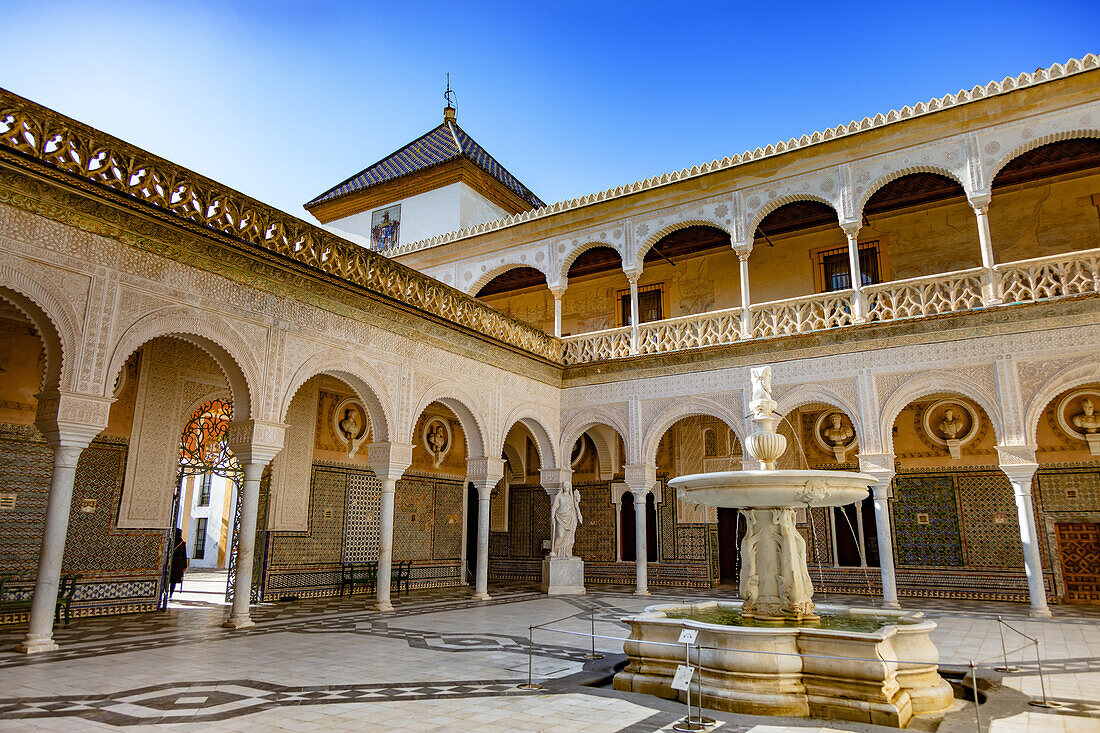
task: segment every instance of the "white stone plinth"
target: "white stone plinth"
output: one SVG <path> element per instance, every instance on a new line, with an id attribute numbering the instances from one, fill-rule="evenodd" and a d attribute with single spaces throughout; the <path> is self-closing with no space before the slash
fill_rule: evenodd
<path id="1" fill-rule="evenodd" d="M 577 557 L 556 557 L 552 556 L 543 561 L 541 590 L 549 595 L 582 595 L 586 593 L 584 585 L 584 561 Z"/>

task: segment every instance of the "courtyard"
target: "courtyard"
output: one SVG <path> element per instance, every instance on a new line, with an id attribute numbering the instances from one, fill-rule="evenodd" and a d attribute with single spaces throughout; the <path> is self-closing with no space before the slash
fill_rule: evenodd
<path id="1" fill-rule="evenodd" d="M 621 638 L 628 632 L 619 618 L 666 599 L 704 599 L 731 595 L 731 590 L 654 589 L 651 598 L 637 598 L 624 588 L 591 589 L 586 596 L 547 597 L 528 584 L 492 585 L 490 602 L 473 602 L 462 588 L 414 592 L 394 598 L 395 613 L 374 612 L 366 594 L 265 603 L 252 610 L 256 627 L 243 633 L 221 628 L 225 607 L 202 599 L 216 599 L 210 572 L 204 574 L 163 612 L 77 619 L 56 629 L 60 651 L 38 655 L 0 654 L 0 730 L 141 730 L 154 724 L 165 730 L 262 730 L 649 731 L 667 729 L 684 715 L 683 703 L 612 691 L 607 678 L 622 655 L 622 643 L 598 638 L 595 649 L 605 658 L 588 661 L 589 639 L 552 630 Z M 910 599 L 905 606 L 922 609 L 939 626 L 934 634 L 944 672 L 957 678 L 971 661 L 982 663 L 980 688 L 989 694 L 981 709 L 983 731 L 1100 731 L 1100 609 L 1054 606 L 1052 619 L 1028 618 L 1026 605 Z M 879 727 L 830 721 L 768 719 L 706 711 L 726 731 L 831 730 L 888 730 Z M 998 618 L 1040 641 L 1048 698 L 1063 706 L 1053 711 L 1027 705 L 1042 695 L 1032 646 L 1018 651 L 1021 638 L 1006 634 L 1012 672 L 1000 673 Z M 939 730 L 975 731 L 974 706 L 960 699 Z M 20 629 L 8 628 L 0 645 L 8 650 L 20 639 Z M 518 688 L 528 677 L 529 651 L 532 677 L 545 689 L 528 692 Z M 818 600 L 861 604 L 861 598 L 819 594 Z M 547 627 L 534 631 L 530 647 L 527 634 L 531 625 Z"/>

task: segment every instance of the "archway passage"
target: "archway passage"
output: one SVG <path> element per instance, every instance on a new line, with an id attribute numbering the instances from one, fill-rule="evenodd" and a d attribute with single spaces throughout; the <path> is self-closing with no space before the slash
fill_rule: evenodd
<path id="1" fill-rule="evenodd" d="M 744 537 L 747 529 L 745 518 L 739 510 L 728 508 L 717 508 L 719 563 L 719 581 L 723 584 L 739 585 L 741 564 L 741 541 Z"/>
<path id="2" fill-rule="evenodd" d="M 850 287 L 846 237 L 840 228 L 837 212 L 829 205 L 818 200 L 804 199 L 783 204 L 767 214 L 759 223 L 753 233 L 754 244 L 748 267 L 752 303 L 762 303 Z"/>
<path id="3" fill-rule="evenodd" d="M 722 229 L 705 225 L 691 225 L 668 233 L 650 246 L 643 256 L 643 271 L 638 282 L 638 302 L 639 322 L 643 323 L 734 307 L 740 302 L 740 278 L 738 257 L 732 248 L 730 235 Z M 628 322 L 629 310 L 619 319 Z"/>
<path id="4" fill-rule="evenodd" d="M 495 276 L 479 289 L 475 297 L 484 298 L 505 293 L 510 293 L 540 286 L 546 284 L 546 277 L 541 271 L 535 268 L 526 266 L 518 266 Z"/>
<path id="5" fill-rule="evenodd" d="M 609 246 L 600 245 L 584 250 L 570 265 L 566 273 L 568 288 L 561 296 L 562 336 L 607 329 L 623 325 L 621 304 L 623 293 L 629 293 L 629 283 L 622 269 L 622 260 L 619 252 Z"/>

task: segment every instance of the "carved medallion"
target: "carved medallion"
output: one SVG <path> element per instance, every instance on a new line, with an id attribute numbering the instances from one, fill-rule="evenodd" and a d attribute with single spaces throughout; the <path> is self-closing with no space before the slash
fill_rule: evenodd
<path id="1" fill-rule="evenodd" d="M 1100 390 L 1084 388 L 1071 392 L 1061 399 L 1055 409 L 1055 417 L 1060 428 L 1070 437 L 1087 442 L 1092 456 L 1100 455 Z"/>
<path id="2" fill-rule="evenodd" d="M 814 424 L 813 435 L 818 445 L 827 452 L 832 452 L 836 459 L 837 463 L 846 463 L 848 454 L 857 446 L 856 432 L 847 415 L 839 411 L 827 411 L 820 414 Z"/>
<path id="3" fill-rule="evenodd" d="M 333 432 L 337 438 L 347 449 L 348 459 L 353 458 L 368 435 L 370 427 L 366 411 L 360 400 L 354 397 L 348 397 L 339 402 L 333 412 Z"/>
<path id="4" fill-rule="evenodd" d="M 439 417 L 433 417 L 425 422 L 422 432 L 422 439 L 424 447 L 432 458 L 434 468 L 438 468 L 441 464 L 451 448 L 452 444 L 452 436 L 450 427 L 446 420 Z"/>
<path id="5" fill-rule="evenodd" d="M 935 402 L 925 410 L 922 419 L 922 427 L 928 438 L 938 445 L 947 447 L 953 460 L 959 460 L 961 456 L 961 447 L 972 441 L 977 436 L 980 425 L 980 419 L 976 410 L 969 404 L 960 400 L 946 399 Z"/>

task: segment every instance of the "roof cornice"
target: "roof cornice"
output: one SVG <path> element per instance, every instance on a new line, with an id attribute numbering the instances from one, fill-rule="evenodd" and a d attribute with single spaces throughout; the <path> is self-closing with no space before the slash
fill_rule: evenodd
<path id="1" fill-rule="evenodd" d="M 394 257 L 447 244 L 480 235 L 650 190 L 802 149 L 985 99 L 1100 68 L 1100 57 L 1090 53 L 1079 59 L 1073 59 L 1031 72 L 981 85 L 903 108 L 801 136 L 714 161 L 568 200 L 426 239 L 400 245 L 387 251 L 386 256 Z"/>

